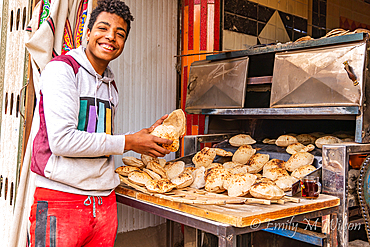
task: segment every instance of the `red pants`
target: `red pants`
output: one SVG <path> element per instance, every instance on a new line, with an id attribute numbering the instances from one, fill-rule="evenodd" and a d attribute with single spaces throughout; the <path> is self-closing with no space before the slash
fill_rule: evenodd
<path id="1" fill-rule="evenodd" d="M 118 226 L 116 197 L 114 192 L 105 197 L 78 195 L 41 188 L 36 188 L 34 198 L 34 202 L 31 208 L 30 220 L 31 224 L 30 232 L 31 238 L 31 247 L 77 247 L 114 246 Z"/>

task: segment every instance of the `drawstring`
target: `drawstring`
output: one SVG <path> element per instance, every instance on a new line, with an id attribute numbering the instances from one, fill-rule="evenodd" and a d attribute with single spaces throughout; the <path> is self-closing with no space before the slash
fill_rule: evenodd
<path id="1" fill-rule="evenodd" d="M 96 216 L 96 212 L 95 199 L 96 197 L 98 201 L 98 205 L 102 205 L 103 203 L 102 198 L 99 196 L 88 196 L 86 200 L 84 201 L 84 205 L 87 206 L 91 205 L 91 198 L 93 198 L 93 215 L 94 219 Z"/>
<path id="2" fill-rule="evenodd" d="M 111 92 L 111 79 L 108 83 L 109 98 L 109 103 L 111 109 L 111 103 L 113 100 L 113 98 Z"/>
<path id="3" fill-rule="evenodd" d="M 96 114 L 96 118 L 99 119 L 98 113 L 97 100 L 97 91 L 100 87 L 100 85 L 99 80 L 103 80 L 101 79 L 100 79 L 98 74 L 95 75 L 96 83 L 94 99 L 95 108 Z M 112 108 L 111 102 L 113 102 L 113 99 L 111 90 L 111 84 L 112 80 L 109 80 L 108 82 L 108 86 L 109 102 L 110 108 Z"/>

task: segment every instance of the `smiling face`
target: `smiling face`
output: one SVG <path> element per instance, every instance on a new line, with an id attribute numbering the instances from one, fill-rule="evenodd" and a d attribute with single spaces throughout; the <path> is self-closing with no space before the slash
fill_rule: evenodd
<path id="1" fill-rule="evenodd" d="M 102 75 L 108 64 L 112 60 L 118 57 L 122 52 L 125 44 L 127 31 L 127 23 L 120 16 L 106 12 L 101 12 L 97 18 L 91 30 L 89 28 L 87 31 L 87 36 L 88 44 L 86 50 L 86 54 L 88 59 L 96 71 L 98 73 Z"/>

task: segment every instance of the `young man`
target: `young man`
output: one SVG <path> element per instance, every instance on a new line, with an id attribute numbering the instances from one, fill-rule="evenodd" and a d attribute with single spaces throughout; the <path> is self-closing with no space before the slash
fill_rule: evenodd
<path id="1" fill-rule="evenodd" d="M 149 134 L 152 129 L 161 123 L 168 115 L 163 116 L 150 128 L 128 135 L 113 135 L 113 120 L 118 101 L 118 94 L 112 72 L 108 66 L 109 62 L 118 57 L 122 52 L 130 30 L 130 25 L 133 18 L 128 7 L 125 3 L 118 0 L 104 0 L 98 2 L 97 8 L 93 10 L 88 27 L 87 36 L 88 43 L 86 48 L 80 47 L 69 52 L 64 56 L 57 57 L 47 64 L 41 76 L 40 101 L 38 105 L 40 116 L 40 128 L 34 140 L 31 166 L 31 170 L 37 174 L 35 194 L 30 216 L 31 226 L 31 246 L 113 246 L 117 230 L 117 210 L 114 189 L 121 181 L 116 173 L 112 155 L 120 155 L 129 150 L 157 157 L 170 153 L 158 144 L 172 144 L 170 140 L 162 139 Z"/>

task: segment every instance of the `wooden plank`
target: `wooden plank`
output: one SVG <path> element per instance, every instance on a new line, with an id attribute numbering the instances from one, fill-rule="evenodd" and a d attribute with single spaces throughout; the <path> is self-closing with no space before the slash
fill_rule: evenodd
<path id="1" fill-rule="evenodd" d="M 321 194 L 318 199 L 311 200 L 300 198 L 300 203 L 287 202 L 284 204 L 275 204 L 267 205 L 253 204 L 233 205 L 229 204 L 223 205 L 192 205 L 171 201 L 146 194 L 136 191 L 130 188 L 125 188 L 121 186 L 116 188 L 116 193 L 122 194 L 144 201 L 167 207 L 197 216 L 220 222 L 229 224 L 238 227 L 245 227 L 253 224 L 257 221 L 261 223 L 293 216 L 316 211 L 340 205 L 339 198 L 332 196 Z"/>

